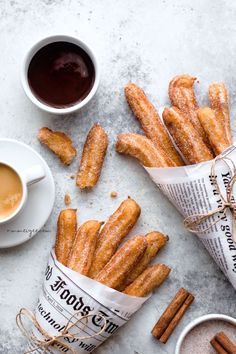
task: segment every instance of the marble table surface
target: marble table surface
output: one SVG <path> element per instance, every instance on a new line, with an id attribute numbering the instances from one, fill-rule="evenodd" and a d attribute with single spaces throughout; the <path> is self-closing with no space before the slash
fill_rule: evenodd
<path id="1" fill-rule="evenodd" d="M 236 2 L 223 0 L 196 1 L 182 0 L 149 0 L 112 1 L 80 0 L 0 0 L 0 42 L 1 46 L 0 65 L 0 125 L 1 137 L 15 138 L 32 146 L 45 158 L 52 170 L 56 185 L 56 200 L 52 214 L 44 228 L 51 232 L 40 232 L 33 239 L 18 247 L 0 251 L 0 354 L 16 354 L 23 353 L 25 342 L 15 325 L 16 312 L 23 306 L 33 309 L 36 304 L 49 252 L 54 242 L 57 216 L 60 209 L 64 207 L 63 197 L 66 192 L 72 196 L 72 207 L 78 208 L 79 222 L 96 217 L 104 220 L 129 194 L 142 206 L 142 216 L 131 234 L 142 233 L 156 229 L 169 234 L 169 243 L 156 260 L 169 264 L 173 270 L 168 280 L 130 321 L 95 352 L 99 354 L 153 354 L 173 354 L 178 336 L 187 323 L 198 316 L 209 313 L 236 315 L 235 291 L 210 257 L 198 239 L 183 228 L 181 216 L 155 186 L 141 166 L 131 159 L 120 156 L 114 150 L 116 135 L 122 132 L 141 132 L 139 125 L 130 112 L 124 98 L 123 87 L 130 79 L 143 87 L 157 106 L 168 104 L 167 89 L 169 80 L 177 74 L 188 73 L 197 76 L 200 83 L 195 86 L 201 106 L 207 102 L 207 85 L 213 81 L 224 81 L 231 92 L 231 110 L 233 119 L 235 111 L 236 66 L 235 62 L 236 44 Z M 49 115 L 35 108 L 25 96 L 20 83 L 20 72 L 22 59 L 28 47 L 41 37 L 56 33 L 71 34 L 83 39 L 92 45 L 98 56 L 102 71 L 100 88 L 92 103 L 81 112 L 63 117 Z M 109 134 L 109 150 L 98 186 L 92 192 L 80 192 L 69 177 L 77 168 L 77 160 L 69 167 L 63 167 L 52 154 L 39 144 L 36 138 L 37 130 L 43 126 L 65 131 L 71 136 L 80 155 L 86 134 L 93 122 L 100 122 Z M 196 295 L 196 300 L 166 345 L 161 345 L 151 337 L 150 332 L 155 322 L 177 290 L 182 285 Z M 114 190 L 118 192 L 118 198 L 112 199 L 109 193 Z M 232 126 L 235 132 L 235 121 Z"/>

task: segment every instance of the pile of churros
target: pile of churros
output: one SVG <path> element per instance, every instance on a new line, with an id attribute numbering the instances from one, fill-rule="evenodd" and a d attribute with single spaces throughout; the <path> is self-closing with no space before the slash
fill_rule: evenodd
<path id="1" fill-rule="evenodd" d="M 229 101 L 227 89 L 223 83 L 212 83 L 209 87 L 209 99 L 210 107 L 199 108 L 194 90 L 194 83 L 196 78 L 189 75 L 176 76 L 169 84 L 169 96 L 172 106 L 163 110 L 162 121 L 157 111 L 153 105 L 149 100 L 143 90 L 133 83 L 129 83 L 125 88 L 125 95 L 128 103 L 135 116 L 139 121 L 146 136 L 132 133 L 121 134 L 117 136 L 116 148 L 117 152 L 135 157 L 143 166 L 150 167 L 171 167 L 182 166 L 186 164 L 194 164 L 210 160 L 221 153 L 232 144 L 232 138 L 230 126 Z"/>
<path id="2" fill-rule="evenodd" d="M 176 76 L 169 84 L 169 95 L 172 106 L 163 110 L 162 121 L 154 106 L 149 100 L 143 90 L 133 83 L 129 83 L 125 88 L 125 95 L 129 106 L 140 123 L 145 135 L 126 133 L 118 135 L 116 145 L 117 152 L 137 158 L 144 167 L 171 167 L 182 166 L 186 164 L 194 164 L 210 160 L 221 153 L 232 144 L 232 138 L 230 126 L 229 101 L 227 89 L 223 83 L 212 83 L 209 87 L 209 99 L 210 107 L 199 108 L 194 90 L 194 83 L 197 79 L 189 75 Z M 98 182 L 101 172 L 108 145 L 108 136 L 102 127 L 98 124 L 94 124 L 88 134 L 85 142 L 79 167 L 76 178 L 76 185 L 81 189 L 93 188 Z M 38 140 L 56 154 L 65 165 L 70 165 L 77 153 L 71 139 L 63 132 L 53 131 L 43 126 L 38 133 Z"/>
<path id="3" fill-rule="evenodd" d="M 109 218 L 106 223 L 95 220 L 90 220 L 84 223 L 77 229 L 77 218 L 75 209 L 66 209 L 61 211 L 58 220 L 55 253 L 58 261 L 69 268 L 81 274 L 91 278 L 111 288 L 131 296 L 141 297 L 145 297 L 161 284 L 162 284 L 169 274 L 171 269 L 165 264 L 150 264 L 153 259 L 161 248 L 164 247 L 168 240 L 168 236 L 156 231 L 151 232 L 144 236 L 138 235 L 133 237 L 121 244 L 138 219 L 141 211 L 140 207 L 132 198 L 127 198 Z"/>

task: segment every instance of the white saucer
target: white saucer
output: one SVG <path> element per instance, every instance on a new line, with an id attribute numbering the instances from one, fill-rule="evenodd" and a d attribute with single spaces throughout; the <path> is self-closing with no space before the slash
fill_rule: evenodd
<path id="1" fill-rule="evenodd" d="M 0 248 L 6 248 L 15 246 L 23 243 L 32 238 L 43 227 L 51 213 L 54 204 L 55 196 L 55 187 L 52 173 L 44 159 L 34 150 L 29 146 L 21 142 L 11 139 L 0 139 L 0 160 L 7 160 L 19 169 L 19 171 L 23 170 L 35 164 L 41 164 L 45 170 L 46 177 L 41 181 L 28 187 L 28 199 L 21 213 L 14 219 L 8 223 L 0 225 Z"/>

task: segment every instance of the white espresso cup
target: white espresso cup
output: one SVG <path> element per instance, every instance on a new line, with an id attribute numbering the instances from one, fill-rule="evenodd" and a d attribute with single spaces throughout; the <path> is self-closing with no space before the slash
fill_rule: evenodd
<path id="1" fill-rule="evenodd" d="M 22 194 L 20 202 L 17 208 L 9 215 L 6 218 L 0 219 L 0 225 L 9 222 L 19 214 L 23 209 L 27 201 L 28 195 L 28 186 L 30 185 L 38 182 L 45 178 L 45 173 L 44 168 L 40 165 L 38 164 L 26 169 L 27 170 L 20 171 L 13 165 L 8 163 L 8 162 L 0 160 L 0 164 L 4 165 L 14 171 L 17 175 L 21 183 L 22 189 Z"/>
<path id="2" fill-rule="evenodd" d="M 23 88 L 26 94 L 31 101 L 38 107 L 47 112 L 60 115 L 68 114 L 76 111 L 80 109 L 86 105 L 93 97 L 97 91 L 100 79 L 100 72 L 97 59 L 92 49 L 84 42 L 80 39 L 67 35 L 54 35 L 42 39 L 35 43 L 28 51 L 24 59 L 21 74 L 21 80 Z M 67 107 L 63 108 L 57 108 L 46 104 L 41 101 L 36 97 L 29 84 L 28 77 L 28 70 L 32 59 L 37 52 L 42 48 L 49 44 L 55 43 L 56 42 L 66 42 L 74 44 L 83 49 L 90 58 L 93 64 L 94 68 L 94 76 L 95 74 L 93 85 L 88 95 L 79 102 Z"/>

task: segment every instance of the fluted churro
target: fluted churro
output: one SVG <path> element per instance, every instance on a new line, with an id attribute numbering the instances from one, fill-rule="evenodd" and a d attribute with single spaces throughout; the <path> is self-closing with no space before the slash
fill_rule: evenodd
<path id="1" fill-rule="evenodd" d="M 223 152 L 226 148 L 230 146 L 229 140 L 228 139 L 226 135 L 226 131 L 222 122 L 222 120 L 216 119 L 216 117 L 215 113 L 212 109 L 208 107 L 203 107 L 205 108 L 200 108 L 198 111 L 198 116 L 201 123 L 206 133 L 216 156 Z"/>
<path id="2" fill-rule="evenodd" d="M 71 140 L 66 134 L 62 132 L 56 131 L 55 132 L 46 127 L 44 127 L 39 130 L 38 134 L 38 138 L 41 143 L 45 145 L 54 153 L 55 153 L 64 164 L 69 165 L 72 161 L 73 159 L 76 155 L 76 149 L 75 149 Z"/>
<path id="3" fill-rule="evenodd" d="M 231 143 L 232 145 L 232 139 L 230 125 L 229 101 L 228 97 L 228 93 L 224 83 L 212 83 L 209 87 L 209 99 L 211 104 L 211 108 L 215 111 L 216 119 L 217 120 L 221 121 L 227 138 L 230 145 Z"/>
<path id="4" fill-rule="evenodd" d="M 76 235 L 77 223 L 76 210 L 74 209 L 66 209 L 61 211 L 58 218 L 57 227 L 57 233 L 55 247 L 55 253 L 58 261 L 65 265 L 67 264 L 68 258 Z"/>
<path id="5" fill-rule="evenodd" d="M 106 133 L 102 127 L 98 124 L 94 124 L 89 132 L 84 146 L 81 160 L 79 170 L 77 175 L 76 182 L 77 186 L 82 189 L 87 188 L 93 188 L 96 184 L 100 176 L 101 171 L 107 148 L 108 144 L 108 138 Z"/>
<path id="6" fill-rule="evenodd" d="M 134 114 L 139 121 L 147 137 L 151 139 L 156 147 L 158 151 L 163 150 L 168 158 L 171 166 L 171 161 L 173 161 L 173 165 L 179 166 L 184 164 L 182 159 L 176 150 L 163 124 L 162 123 L 157 111 L 153 105 L 148 99 L 143 90 L 133 83 L 128 83 L 125 88 L 125 93 L 127 101 Z"/>
<path id="7" fill-rule="evenodd" d="M 138 262 L 144 253 L 147 246 L 147 242 L 144 236 L 137 236 L 125 242 L 123 246 L 118 250 L 106 265 L 99 273 L 94 279 L 110 287 L 118 290 L 126 277 L 132 270 Z"/>
<path id="8" fill-rule="evenodd" d="M 162 247 L 164 247 L 169 238 L 165 235 L 159 232 L 155 231 L 147 234 L 145 238 L 146 238 L 147 242 L 147 246 L 146 250 L 144 254 L 136 266 L 126 279 L 124 285 L 121 290 L 122 290 L 134 281 L 146 268 Z"/>
<path id="9" fill-rule="evenodd" d="M 189 75 L 181 75 L 174 77 L 171 81 L 169 85 L 169 95 L 172 105 L 175 106 L 185 113 L 188 119 L 190 119 L 192 124 L 198 133 L 205 143 L 209 146 L 208 140 L 206 135 L 198 119 L 197 111 L 199 107 L 195 96 L 194 89 L 194 83 L 196 78 Z"/>
<path id="10" fill-rule="evenodd" d="M 190 164 L 194 164 L 213 159 L 213 155 L 197 132 L 188 118 L 179 109 L 175 107 L 170 108 L 165 108 L 163 115 L 163 119 L 166 126 L 183 155 Z"/>
<path id="11" fill-rule="evenodd" d="M 97 246 L 95 252 L 94 258 L 89 274 L 90 277 L 93 278 L 98 274 L 109 261 L 116 251 L 118 247 L 123 239 L 129 232 L 136 222 L 140 214 L 141 210 L 138 204 L 133 200 L 133 199 L 129 198 L 122 202 L 118 209 L 111 215 L 106 223 L 102 229 L 98 239 Z"/>
<path id="12" fill-rule="evenodd" d="M 118 135 L 116 145 L 116 151 L 122 154 L 129 155 L 138 159 L 140 163 L 144 166 L 149 167 L 169 167 L 174 165 L 170 162 L 169 162 L 168 158 L 163 151 L 159 151 L 151 140 L 144 136 L 138 134 L 130 133 L 122 134 Z"/>
<path id="13" fill-rule="evenodd" d="M 126 294 L 131 296 L 144 297 L 151 293 L 154 289 L 162 284 L 168 276 L 171 270 L 169 267 L 164 264 L 157 264 L 150 266 L 140 274 L 138 278 L 126 288 L 123 292 Z"/>
<path id="14" fill-rule="evenodd" d="M 98 233 L 103 223 L 95 220 L 89 220 L 80 226 L 78 230 L 70 253 L 68 258 L 67 267 L 83 275 L 88 275 L 93 259 L 96 246 L 97 239 Z"/>

